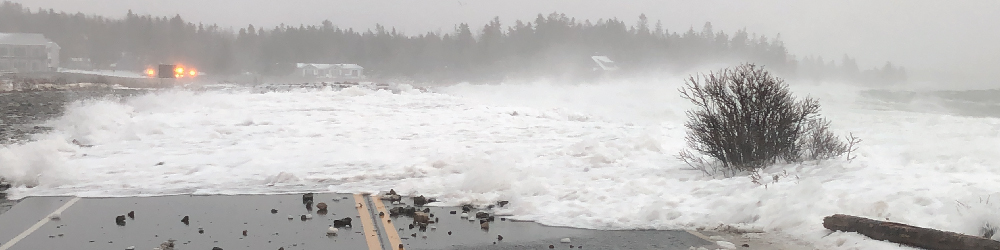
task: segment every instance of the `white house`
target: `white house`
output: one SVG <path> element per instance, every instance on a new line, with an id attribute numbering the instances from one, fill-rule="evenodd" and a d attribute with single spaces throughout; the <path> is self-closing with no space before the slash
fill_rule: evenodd
<path id="1" fill-rule="evenodd" d="M 55 71 L 59 66 L 59 52 L 60 48 L 57 44 L 46 38 L 42 34 L 20 33 L 0 33 L 0 71 L 19 72 Z"/>
<path id="2" fill-rule="evenodd" d="M 606 56 L 592 56 L 592 60 L 598 65 L 598 68 L 604 71 L 612 71 L 617 70 L 619 69 L 615 62 Z"/>
<path id="3" fill-rule="evenodd" d="M 298 63 L 296 66 L 295 75 L 300 77 L 313 78 L 335 78 L 358 79 L 364 78 L 363 72 L 364 68 L 356 64 L 326 64 L 304 63 Z"/>

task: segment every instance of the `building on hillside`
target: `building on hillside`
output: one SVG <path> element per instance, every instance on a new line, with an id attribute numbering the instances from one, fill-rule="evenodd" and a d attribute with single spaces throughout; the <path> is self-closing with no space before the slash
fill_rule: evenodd
<path id="1" fill-rule="evenodd" d="M 592 56 L 591 58 L 597 65 L 598 66 L 594 68 L 595 72 L 596 70 L 607 71 L 614 71 L 619 69 L 615 62 L 606 56 Z"/>
<path id="2" fill-rule="evenodd" d="M 59 67 L 59 52 L 60 48 L 57 44 L 46 38 L 42 34 L 20 33 L 0 33 L 0 72 L 13 72 L 17 73 L 51 71 L 56 71 Z"/>
<path id="3" fill-rule="evenodd" d="M 343 79 L 361 79 L 365 78 L 363 70 L 364 68 L 356 64 L 325 64 L 303 63 L 299 63 L 296 65 L 295 76 L 307 78 L 320 78 Z"/>

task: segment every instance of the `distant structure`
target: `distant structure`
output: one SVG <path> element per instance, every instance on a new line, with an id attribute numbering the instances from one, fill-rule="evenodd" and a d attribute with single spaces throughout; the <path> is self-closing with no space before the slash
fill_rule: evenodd
<path id="1" fill-rule="evenodd" d="M 64 68 L 72 69 L 87 70 L 93 70 L 94 66 L 90 58 L 69 58 L 69 60 L 65 63 Z"/>
<path id="2" fill-rule="evenodd" d="M 591 58 L 597 65 L 598 66 L 594 68 L 595 71 L 599 70 L 604 71 L 614 71 L 619 69 L 619 68 L 616 63 L 606 56 L 592 56 Z"/>
<path id="3" fill-rule="evenodd" d="M 356 64 L 325 64 L 303 63 L 296 64 L 295 76 L 306 78 L 320 78 L 343 79 L 361 79 L 365 78 L 363 70 L 364 68 Z"/>
<path id="4" fill-rule="evenodd" d="M 46 38 L 42 34 L 22 33 L 0 33 L 0 72 L 7 72 L 22 73 L 33 72 L 56 71 L 59 67 L 59 54 L 60 48 L 57 44 Z"/>

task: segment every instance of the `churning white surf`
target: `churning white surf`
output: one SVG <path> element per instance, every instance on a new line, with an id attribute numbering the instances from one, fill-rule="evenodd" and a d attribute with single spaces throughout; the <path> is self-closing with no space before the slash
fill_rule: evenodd
<path id="1" fill-rule="evenodd" d="M 23 185 L 10 190 L 13 198 L 42 195 L 137 196 L 176 194 L 248 194 L 314 191 L 349 192 L 389 190 L 437 197 L 449 204 L 512 201 L 505 213 L 551 225 L 606 229 L 644 229 L 713 228 L 721 224 L 755 227 L 808 242 L 824 249 L 891 249 L 900 247 L 847 233 L 828 233 L 821 225 L 823 216 L 844 213 L 978 235 L 983 222 L 998 225 L 996 201 L 1000 187 L 1000 119 L 872 109 L 857 99 L 857 90 L 836 86 L 792 86 L 797 95 L 818 97 L 837 134 L 853 133 L 863 139 L 854 161 L 836 160 L 769 167 L 760 186 L 746 177 L 715 179 L 690 169 L 674 157 L 684 146 L 684 111 L 689 107 L 676 93 L 683 80 L 667 79 L 662 81 L 572 85 L 548 83 L 485 85 L 463 84 L 441 88 L 434 93 L 407 91 L 397 94 L 358 88 L 265 93 L 164 91 L 123 100 L 94 100 L 72 103 L 62 117 L 48 122 L 55 130 L 29 143 L 0 147 L 0 175 Z"/>

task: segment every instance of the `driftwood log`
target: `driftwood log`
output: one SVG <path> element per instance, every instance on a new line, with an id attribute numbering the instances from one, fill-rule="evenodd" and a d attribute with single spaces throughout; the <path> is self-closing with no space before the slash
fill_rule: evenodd
<path id="1" fill-rule="evenodd" d="M 912 226 L 898 223 L 888 222 L 840 214 L 836 214 L 824 218 L 823 224 L 825 228 L 836 231 L 855 232 L 877 240 L 887 241 L 932 250 L 1000 250 L 1000 242 L 981 237 Z"/>

